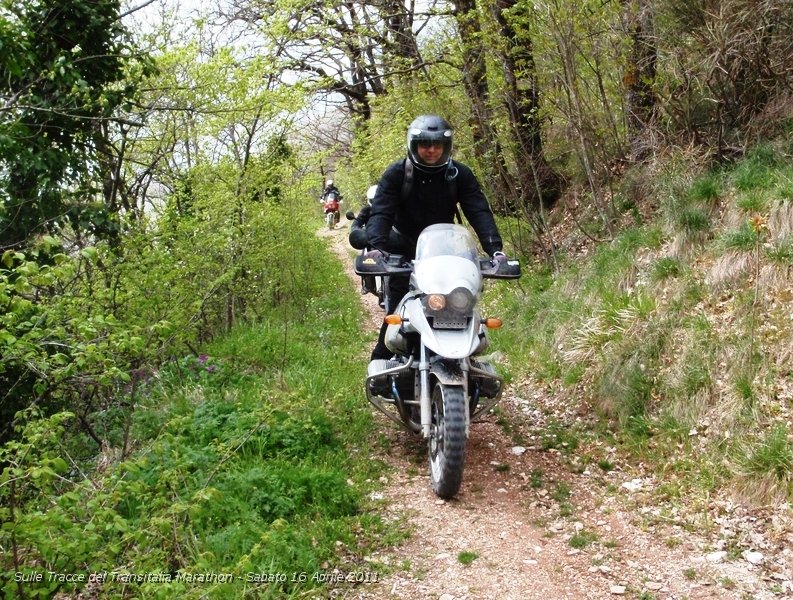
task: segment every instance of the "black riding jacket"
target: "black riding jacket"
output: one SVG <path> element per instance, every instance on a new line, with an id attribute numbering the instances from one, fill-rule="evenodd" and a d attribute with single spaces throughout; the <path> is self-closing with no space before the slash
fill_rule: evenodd
<path id="1" fill-rule="evenodd" d="M 454 222 L 455 210 L 458 203 L 465 217 L 476 233 L 483 249 L 489 255 L 502 249 L 502 242 L 492 212 L 476 178 L 470 168 L 458 162 L 453 163 L 458 171 L 456 182 L 457 199 L 453 198 L 449 185 L 445 179 L 446 169 L 433 173 L 427 173 L 415 167 L 413 171 L 413 183 L 408 197 L 402 201 L 402 187 L 405 175 L 405 160 L 400 160 L 389 166 L 380 179 L 372 205 L 371 214 L 366 226 L 369 241 L 372 247 L 386 251 L 389 232 L 393 226 L 411 241 L 413 252 L 419 235 L 424 228 L 433 224 Z"/>

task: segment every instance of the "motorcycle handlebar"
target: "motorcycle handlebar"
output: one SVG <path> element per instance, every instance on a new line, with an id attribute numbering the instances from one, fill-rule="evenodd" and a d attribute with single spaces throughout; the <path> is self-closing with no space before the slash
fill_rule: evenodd
<path id="1" fill-rule="evenodd" d="M 361 253 L 355 260 L 355 272 L 359 275 L 369 275 L 382 276 L 408 274 L 413 272 L 413 261 L 407 261 L 404 256 L 396 254 L 386 254 L 376 260 Z M 480 258 L 479 267 L 483 278 L 496 279 L 518 279 L 521 275 L 520 263 L 516 260 L 501 262 L 495 262 L 488 258 Z"/>

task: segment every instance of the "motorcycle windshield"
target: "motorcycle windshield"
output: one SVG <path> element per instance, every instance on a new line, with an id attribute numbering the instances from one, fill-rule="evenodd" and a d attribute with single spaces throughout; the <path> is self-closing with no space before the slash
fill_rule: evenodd
<path id="1" fill-rule="evenodd" d="M 417 244 L 416 258 L 414 262 L 414 287 L 426 294 L 440 293 L 447 294 L 459 287 L 467 288 L 476 296 L 481 286 L 481 276 L 479 268 L 477 247 L 474 239 L 467 229 L 459 225 L 449 224 L 437 224 L 427 228 L 420 234 Z"/>
<path id="2" fill-rule="evenodd" d="M 470 232 L 461 225 L 451 224 L 436 224 L 425 228 L 420 235 L 417 243 L 416 254 L 416 261 L 441 256 L 453 256 L 467 259 L 475 263 L 478 263 L 478 253 L 476 244 Z"/>

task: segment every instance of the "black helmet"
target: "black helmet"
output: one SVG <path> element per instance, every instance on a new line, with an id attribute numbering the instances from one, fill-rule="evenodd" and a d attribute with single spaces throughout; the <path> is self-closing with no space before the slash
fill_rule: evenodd
<path id="1" fill-rule="evenodd" d="M 441 117 L 434 115 L 421 115 L 410 124 L 407 134 L 407 145 L 408 157 L 415 166 L 421 170 L 429 172 L 435 172 L 445 169 L 450 160 L 452 149 L 452 129 L 449 123 Z M 432 165 L 422 162 L 417 150 L 420 142 L 436 142 L 442 144 L 443 152 L 440 159 Z"/>

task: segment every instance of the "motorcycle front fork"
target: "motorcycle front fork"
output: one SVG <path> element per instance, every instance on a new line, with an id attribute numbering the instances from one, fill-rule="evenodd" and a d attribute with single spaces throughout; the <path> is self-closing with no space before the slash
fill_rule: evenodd
<path id="1" fill-rule="evenodd" d="M 420 382 L 420 412 L 421 418 L 422 434 L 425 439 L 430 437 L 432 423 L 431 412 L 431 385 L 429 353 L 425 345 L 421 342 L 420 347 L 420 360 L 418 365 Z M 468 400 L 468 382 L 469 366 L 467 358 L 460 361 L 462 373 L 461 381 L 454 383 L 462 386 L 464 395 L 466 399 L 465 424 L 465 436 L 468 437 L 470 425 L 470 409 Z"/>

